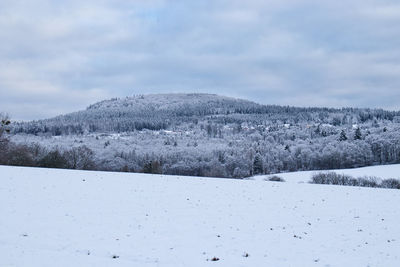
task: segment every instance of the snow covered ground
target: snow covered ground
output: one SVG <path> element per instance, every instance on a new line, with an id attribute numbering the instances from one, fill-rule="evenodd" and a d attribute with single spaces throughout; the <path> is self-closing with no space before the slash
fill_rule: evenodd
<path id="1" fill-rule="evenodd" d="M 296 172 L 280 173 L 276 175 L 282 178 L 287 182 L 300 183 L 307 183 L 310 181 L 313 174 L 321 172 L 335 172 L 339 174 L 345 174 L 353 176 L 354 178 L 368 176 L 374 176 L 379 178 L 386 179 L 391 178 L 400 179 L 400 164 L 395 164 L 391 165 L 385 165 L 364 167 L 360 168 L 346 169 L 331 170 L 323 171 L 304 171 Z M 275 175 L 261 175 L 249 178 L 249 179 L 260 180 L 269 179 L 267 178 Z"/>
<path id="2" fill-rule="evenodd" d="M 259 180 L 239 180 L 118 173 L 93 172 L 10 167 L 0 166 L 0 266 L 58 267 L 67 266 L 169 266 L 173 267 L 184 266 L 192 267 L 201 266 L 308 266 L 400 266 L 400 208 L 400 190 L 381 189 L 289 183 L 267 182 Z M 219 261 L 211 261 L 215 256 Z"/>

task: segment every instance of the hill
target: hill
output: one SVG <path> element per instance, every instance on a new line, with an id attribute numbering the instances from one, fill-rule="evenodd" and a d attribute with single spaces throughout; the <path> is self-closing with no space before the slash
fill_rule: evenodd
<path id="1" fill-rule="evenodd" d="M 342 109 L 322 108 L 302 108 L 278 106 L 267 106 L 244 100 L 210 94 L 153 94 L 151 95 L 139 95 L 120 99 L 116 98 L 99 102 L 89 106 L 86 110 L 63 115 L 50 119 L 14 124 L 14 133 L 43 134 L 49 133 L 53 135 L 80 134 L 91 132 L 127 132 L 146 129 L 153 130 L 167 129 L 178 126 L 184 123 L 197 123 L 201 121 L 211 121 L 217 124 L 234 123 L 238 124 L 247 123 L 253 125 L 267 124 L 274 123 L 278 121 L 289 124 L 310 122 L 319 123 L 327 123 L 336 125 L 377 120 L 391 120 L 400 115 L 400 112 L 380 110 L 346 108 Z"/>
<path id="2" fill-rule="evenodd" d="M 39 266 L 65 266 L 172 266 L 225 266 L 229 267 L 250 266 L 374 266 L 397 267 L 399 262 L 400 232 L 398 225 L 400 210 L 394 207 L 400 200 L 400 195 L 397 190 L 267 182 L 261 181 L 115 173 L 8 167 L 0 166 L 2 181 L 0 187 L 0 236 L 1 266 Z"/>
<path id="3" fill-rule="evenodd" d="M 51 133 L 52 135 L 71 134 L 81 134 L 87 132 L 126 132 L 146 129 L 155 130 L 166 129 L 170 126 L 179 124 L 183 122 L 193 122 L 208 115 L 227 114 L 235 113 L 244 114 L 260 113 L 266 107 L 249 101 L 208 94 L 154 94 L 152 95 L 139 95 L 121 99 L 115 98 L 90 105 L 86 110 L 60 116 L 50 119 L 17 124 L 14 128 L 16 133 L 22 132 L 31 134 L 46 133 Z"/>
<path id="4" fill-rule="evenodd" d="M 128 109 L 138 113 L 150 111 L 157 112 L 163 112 L 172 113 L 178 115 L 196 115 L 219 114 L 223 114 L 239 112 L 254 112 L 261 109 L 263 106 L 250 101 L 211 94 L 194 94 L 161 94 L 139 95 L 120 99 L 116 98 L 109 100 L 102 101 L 88 107 L 88 110 L 121 109 Z"/>
<path id="5" fill-rule="evenodd" d="M 276 106 L 267 106 L 244 100 L 208 94 L 163 94 L 159 95 L 144 95 L 103 101 L 90 106 L 85 110 L 44 120 L 12 124 L 12 141 L 18 144 L 28 146 L 13 151 L 28 151 L 23 157 L 16 155 L 5 160 L 2 164 L 55 167 L 78 166 L 63 157 L 55 159 L 54 155 L 72 155 L 68 150 L 75 148 L 84 151 L 92 150 L 92 169 L 112 171 L 122 171 L 201 176 L 228 177 L 242 178 L 254 175 L 303 170 L 337 169 L 400 163 L 400 112 L 380 110 L 346 108 L 340 109 L 318 108 L 303 108 Z"/>

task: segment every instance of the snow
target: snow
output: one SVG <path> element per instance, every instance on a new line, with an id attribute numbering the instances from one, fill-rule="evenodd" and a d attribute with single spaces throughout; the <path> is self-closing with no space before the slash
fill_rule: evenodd
<path id="1" fill-rule="evenodd" d="M 400 211 L 396 206 L 400 201 L 400 190 L 380 189 L 291 183 L 267 182 L 259 180 L 242 180 L 117 173 L 43 169 L 0 166 L 0 266 L 28 266 L 33 267 L 62 266 L 191 266 L 383 266 L 400 266 L 400 230 L 398 226 Z M 219 257 L 219 261 L 209 261 L 214 257 Z M 385 166 L 389 171 L 393 167 Z"/>
<path id="2" fill-rule="evenodd" d="M 335 172 L 339 174 L 345 174 L 353 176 L 354 178 L 368 176 L 374 176 L 379 178 L 386 179 L 391 178 L 400 179 L 400 164 L 394 164 L 390 165 L 384 165 L 364 167 L 360 168 L 344 169 L 340 169 L 321 171 L 307 171 L 291 172 L 281 173 L 270 175 L 263 175 L 255 176 L 248 179 L 263 180 L 276 175 L 282 178 L 287 182 L 294 183 L 308 183 L 311 179 L 312 175 L 321 172 Z"/>

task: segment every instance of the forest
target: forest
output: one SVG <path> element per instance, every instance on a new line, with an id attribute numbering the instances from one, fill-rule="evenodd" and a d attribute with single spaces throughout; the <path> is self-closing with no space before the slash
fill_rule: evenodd
<path id="1" fill-rule="evenodd" d="M 343 108 L 339 109 L 327 108 L 308 108 L 268 105 L 261 105 L 250 101 L 208 94 L 158 94 L 156 95 L 139 95 L 120 99 L 116 98 L 94 104 L 84 110 L 43 120 L 24 122 L 12 122 L 3 126 L 10 132 L 2 134 L 3 151 L 7 151 L 7 157 L 0 157 L 0 164 L 66 168 L 167 174 L 235 178 L 242 178 L 260 174 L 268 174 L 291 171 L 335 169 L 387 164 L 400 163 L 400 112 L 377 109 Z"/>

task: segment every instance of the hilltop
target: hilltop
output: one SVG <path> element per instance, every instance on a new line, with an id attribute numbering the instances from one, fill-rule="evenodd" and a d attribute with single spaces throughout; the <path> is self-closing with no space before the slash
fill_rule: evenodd
<path id="1" fill-rule="evenodd" d="M 248 111 L 248 112 L 257 110 L 262 108 L 263 106 L 250 101 L 212 94 L 192 94 L 159 94 L 139 95 L 131 97 L 121 98 L 122 99 L 116 98 L 99 102 L 89 106 L 87 110 L 121 109 L 128 109 L 138 113 L 150 111 L 157 112 L 163 112 L 174 113 L 177 115 L 195 115 L 218 114 L 223 114 Z"/>

